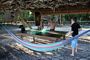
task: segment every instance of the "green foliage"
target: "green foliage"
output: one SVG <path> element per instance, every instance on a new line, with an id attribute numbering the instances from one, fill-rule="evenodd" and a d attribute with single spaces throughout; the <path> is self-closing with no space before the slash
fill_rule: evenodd
<path id="1" fill-rule="evenodd" d="M 2 46 L 0 43 L 0 50 Z"/>
<path id="2" fill-rule="evenodd" d="M 28 20 L 34 21 L 34 16 L 32 15 L 31 14 L 28 18 Z"/>
<path id="3" fill-rule="evenodd" d="M 0 12 L 0 20 L 4 19 L 3 18 L 4 13 L 2 12 Z"/>
<path id="4" fill-rule="evenodd" d="M 21 19 L 20 18 L 33 21 L 34 20 L 34 16 L 28 12 L 31 12 L 28 10 L 22 10 L 21 12 L 17 17 L 17 19 Z"/>
<path id="5" fill-rule="evenodd" d="M 50 17 L 53 22 L 55 19 L 55 15 L 51 15 L 51 17 Z"/>
<path id="6" fill-rule="evenodd" d="M 81 17 L 81 20 L 89 20 L 89 18 L 90 14 L 67 14 L 64 16 L 62 16 L 66 19 L 64 20 L 70 21 L 71 18 L 76 17 L 78 21 L 79 20 L 80 20 Z"/>

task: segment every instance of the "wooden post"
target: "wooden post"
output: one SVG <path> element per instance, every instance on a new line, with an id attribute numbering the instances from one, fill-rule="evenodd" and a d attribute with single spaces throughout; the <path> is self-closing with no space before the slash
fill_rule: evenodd
<path id="1" fill-rule="evenodd" d="M 60 24 L 62 27 L 63 23 L 62 18 L 62 14 L 60 14 Z"/>
<path id="2" fill-rule="evenodd" d="M 35 22 L 36 26 L 40 26 L 41 19 L 41 15 L 40 12 L 35 12 Z"/>

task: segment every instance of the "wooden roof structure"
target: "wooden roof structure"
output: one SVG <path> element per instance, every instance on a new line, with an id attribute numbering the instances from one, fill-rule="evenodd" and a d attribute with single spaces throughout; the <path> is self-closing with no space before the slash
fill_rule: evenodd
<path id="1" fill-rule="evenodd" d="M 0 10 L 4 10 L 17 11 L 22 9 L 23 10 L 30 10 L 34 12 L 39 12 L 44 15 L 47 14 L 54 14 L 52 13 L 57 14 L 59 13 L 64 14 L 62 13 L 67 14 L 71 13 L 70 14 L 72 13 L 76 14 L 77 13 L 90 13 L 90 0 L 0 0 Z"/>

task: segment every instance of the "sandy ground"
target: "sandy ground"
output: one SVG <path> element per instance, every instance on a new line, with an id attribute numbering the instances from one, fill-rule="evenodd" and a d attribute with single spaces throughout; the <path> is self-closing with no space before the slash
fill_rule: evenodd
<path id="1" fill-rule="evenodd" d="M 90 43 L 83 40 L 81 40 L 79 41 L 78 52 L 74 54 L 76 55 L 74 57 L 70 56 L 71 52 L 71 50 L 70 45 L 65 46 L 64 48 L 55 50 L 50 52 L 40 52 L 34 51 L 24 47 L 13 40 L 13 38 L 9 36 L 8 35 L 5 31 L 1 31 L 0 29 L 0 60 L 90 60 Z"/>

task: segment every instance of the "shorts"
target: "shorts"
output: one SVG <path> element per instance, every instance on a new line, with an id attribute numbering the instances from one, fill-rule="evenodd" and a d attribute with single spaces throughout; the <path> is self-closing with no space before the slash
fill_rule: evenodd
<path id="1" fill-rule="evenodd" d="M 76 48 L 78 44 L 78 39 L 75 39 L 71 41 L 71 46 L 72 48 Z"/>

